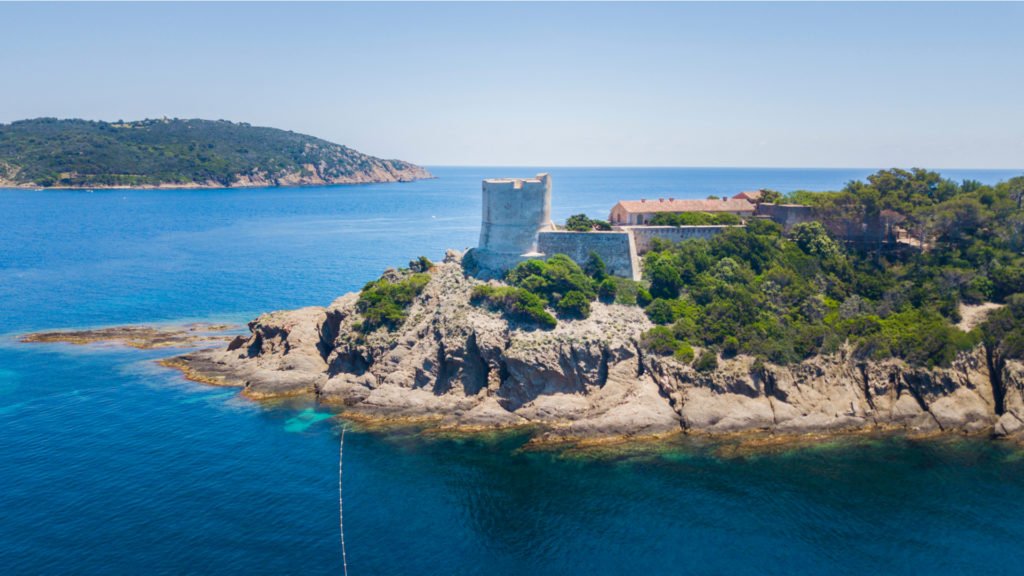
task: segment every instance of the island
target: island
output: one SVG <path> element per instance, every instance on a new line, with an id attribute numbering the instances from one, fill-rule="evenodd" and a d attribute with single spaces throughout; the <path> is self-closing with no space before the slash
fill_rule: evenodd
<path id="1" fill-rule="evenodd" d="M 924 170 L 886 170 L 832 193 L 754 191 L 703 201 L 623 200 L 604 221 L 575 214 L 567 227 L 551 222 L 551 176 L 484 180 L 480 244 L 466 253 L 450 250 L 441 263 L 420 257 L 328 305 L 262 314 L 228 344 L 191 351 L 160 361 L 198 382 L 239 387 L 254 400 L 306 395 L 337 407 L 343 417 L 367 422 L 410 423 L 455 430 L 530 429 L 536 442 L 648 438 L 679 434 L 767 434 L 781 437 L 864 432 L 984 435 L 1024 440 L 1024 212 L 1024 176 L 991 187 L 971 181 L 956 183 Z"/>
<path id="2" fill-rule="evenodd" d="M 401 182 L 433 178 L 425 168 L 404 161 L 380 159 L 318 138 L 288 131 L 220 120 L 170 119 L 107 122 L 70 119 L 41 118 L 0 124 L 0 188 L 197 188 L 256 187 Z"/>

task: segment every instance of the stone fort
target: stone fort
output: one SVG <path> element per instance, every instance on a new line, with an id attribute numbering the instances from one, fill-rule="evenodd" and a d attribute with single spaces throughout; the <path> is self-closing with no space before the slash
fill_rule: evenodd
<path id="1" fill-rule="evenodd" d="M 836 239 L 848 242 L 901 243 L 900 214 L 885 210 L 880 216 L 858 220 L 836 219 L 819 214 L 810 206 L 758 202 L 755 196 L 761 192 L 743 192 L 729 199 L 698 201 L 693 200 L 621 201 L 611 210 L 612 230 L 579 232 L 559 229 L 551 220 L 552 184 L 550 174 L 542 173 L 532 178 L 511 178 L 487 179 L 482 181 L 482 218 L 479 245 L 468 253 L 476 275 L 482 278 L 499 278 L 520 262 L 530 259 L 545 259 L 556 254 L 565 254 L 582 266 L 593 252 L 604 261 L 608 274 L 637 280 L 641 278 L 641 256 L 649 251 L 655 239 L 677 242 L 692 239 L 708 239 L 736 225 L 700 225 L 662 226 L 648 224 L 651 215 L 660 212 L 730 212 L 754 218 L 773 220 L 787 230 L 803 222 L 820 221 Z"/>
<path id="2" fill-rule="evenodd" d="M 556 254 L 565 254 L 579 264 L 584 264 L 591 252 L 596 253 L 605 263 L 609 274 L 637 280 L 641 277 L 640 255 L 646 252 L 653 238 L 661 238 L 676 241 L 692 238 L 708 238 L 722 231 L 727 226 L 697 226 L 689 227 L 661 226 L 620 226 L 610 231 L 594 231 L 582 232 L 559 230 L 551 220 L 552 181 L 549 174 L 543 173 L 533 178 L 513 178 L 485 179 L 482 184 L 482 214 L 479 246 L 471 251 L 477 270 L 477 275 L 483 278 L 497 278 L 520 262 L 529 259 L 545 259 Z"/>

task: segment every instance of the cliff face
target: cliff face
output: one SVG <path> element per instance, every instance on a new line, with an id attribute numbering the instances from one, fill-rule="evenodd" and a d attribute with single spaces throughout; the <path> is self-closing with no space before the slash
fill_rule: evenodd
<path id="1" fill-rule="evenodd" d="M 757 430 L 792 433 L 882 428 L 916 432 L 993 432 L 998 435 L 1024 437 L 1024 364 L 994 360 L 980 347 L 957 358 L 951 367 L 942 369 L 913 368 L 898 360 L 864 363 L 846 353 L 813 358 L 797 365 L 756 367 L 749 356 L 721 360 L 717 370 L 702 374 L 672 359 L 644 354 L 637 345 L 640 334 L 652 326 L 640 308 L 594 303 L 590 319 L 561 322 L 551 331 L 533 330 L 509 323 L 497 313 L 469 304 L 470 290 L 478 281 L 465 278 L 454 254 L 431 270 L 432 279 L 410 308 L 408 320 L 394 332 L 379 330 L 362 338 L 353 327 L 360 322 L 355 293 L 343 296 L 325 308 L 313 307 L 262 315 L 250 324 L 251 336 L 238 338 L 225 349 L 204 350 L 168 361 L 195 379 L 217 384 L 244 386 L 246 394 L 258 398 L 313 392 L 324 402 L 344 404 L 350 412 L 385 418 L 431 418 L 443 425 L 462 427 L 536 425 L 555 437 L 589 437 L 658 434 L 683 431 L 718 433 Z"/>

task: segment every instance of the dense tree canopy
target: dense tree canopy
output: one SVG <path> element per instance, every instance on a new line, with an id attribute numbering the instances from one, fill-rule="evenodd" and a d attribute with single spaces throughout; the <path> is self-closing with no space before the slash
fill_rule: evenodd
<path id="1" fill-rule="evenodd" d="M 825 217 L 870 218 L 885 209 L 903 219 L 918 241 L 881 246 L 837 242 L 819 221 L 796 225 L 787 234 L 771 222 L 755 221 L 745 228 L 732 229 L 709 240 L 692 240 L 677 244 L 657 243 L 644 260 L 645 278 L 655 299 L 646 309 L 653 322 L 672 327 L 674 339 L 726 352 L 744 352 L 778 363 L 795 362 L 814 354 L 833 351 L 846 341 L 854 344 L 857 354 L 872 358 L 899 357 L 917 365 L 946 365 L 958 351 L 974 346 L 981 338 L 1006 340 L 1005 357 L 1022 356 L 1024 349 L 1015 344 L 1024 315 L 1019 304 L 997 314 L 977 330 L 967 334 L 956 327 L 961 303 L 1018 302 L 1024 289 L 1024 258 L 1022 254 L 1024 176 L 990 187 L 971 181 L 958 184 L 926 170 L 883 170 L 836 193 L 797 193 L 788 198 L 821 208 Z"/>
<path id="2" fill-rule="evenodd" d="M 165 119 L 115 123 L 44 118 L 0 125 L 0 179 L 19 184 L 34 184 L 40 186 L 91 186 L 211 183 L 230 185 L 241 175 L 263 174 L 269 179 L 295 174 L 309 174 L 311 165 L 324 179 L 362 176 L 377 171 L 407 170 L 411 164 L 395 160 L 381 160 L 324 140 L 292 132 L 223 121 Z"/>

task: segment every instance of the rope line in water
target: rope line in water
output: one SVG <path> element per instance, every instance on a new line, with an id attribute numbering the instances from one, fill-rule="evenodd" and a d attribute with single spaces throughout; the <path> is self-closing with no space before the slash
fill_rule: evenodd
<path id="1" fill-rule="evenodd" d="M 343 565 L 343 576 L 347 576 L 347 557 L 345 543 L 343 523 L 343 503 L 342 480 L 343 447 L 344 443 L 344 438 L 346 427 L 343 426 L 340 443 L 339 452 L 339 525 L 341 546 Z"/>

